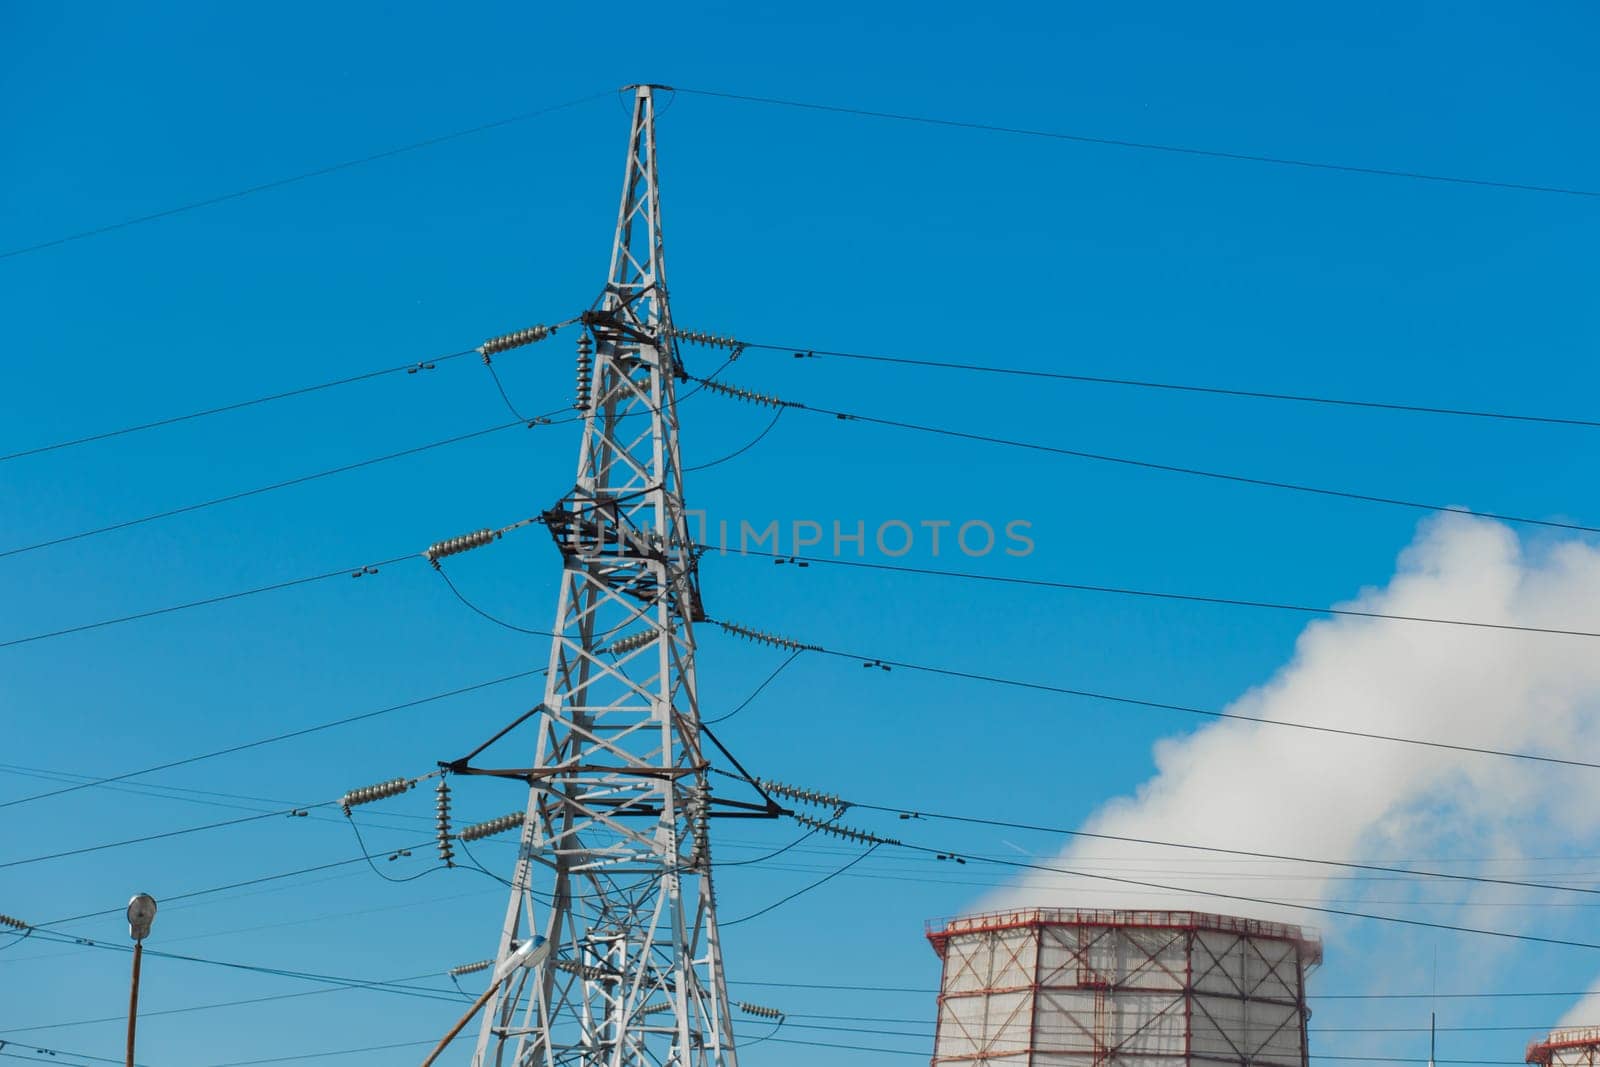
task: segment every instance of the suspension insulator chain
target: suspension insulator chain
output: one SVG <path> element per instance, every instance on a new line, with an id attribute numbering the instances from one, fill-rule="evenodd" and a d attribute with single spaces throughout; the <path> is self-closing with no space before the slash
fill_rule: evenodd
<path id="1" fill-rule="evenodd" d="M 17 918 L 4 914 L 0 914 L 0 927 L 6 927 L 21 930 L 31 930 L 31 925 Z"/>
<path id="2" fill-rule="evenodd" d="M 588 411 L 591 405 L 591 386 L 593 374 L 593 347 L 588 332 L 582 332 L 577 343 L 576 366 L 576 400 L 574 406 L 577 410 Z"/>
<path id="3" fill-rule="evenodd" d="M 794 813 L 791 817 L 800 824 L 834 837 L 862 844 L 889 845 L 899 846 L 903 843 L 895 839 L 883 837 L 868 832 L 842 826 Z"/>
<path id="4" fill-rule="evenodd" d="M 685 798 L 685 816 L 691 838 L 691 849 L 687 867 L 692 870 L 701 871 L 708 870 L 710 863 L 710 803 L 705 785 L 701 784 L 694 787 Z"/>
<path id="5" fill-rule="evenodd" d="M 456 836 L 460 840 L 467 842 L 475 841 L 520 827 L 524 821 L 526 815 L 522 812 L 513 812 L 496 818 L 462 828 Z"/>
<path id="6" fill-rule="evenodd" d="M 403 794 L 415 785 L 415 779 L 397 778 L 347 792 L 339 801 L 341 809 L 348 816 L 352 807 L 375 802 Z"/>
<path id="7" fill-rule="evenodd" d="M 501 352 L 541 341 L 556 331 L 543 325 L 537 325 L 489 339 L 478 348 L 486 364 L 490 357 Z"/>
<path id="8" fill-rule="evenodd" d="M 730 634 L 773 647 L 793 651 L 822 651 L 821 646 L 801 642 L 734 623 L 719 621 L 714 624 Z"/>
<path id="9" fill-rule="evenodd" d="M 447 972 L 449 977 L 456 978 L 469 974 L 486 970 L 493 966 L 495 960 L 487 959 L 456 966 Z"/>
<path id="10" fill-rule="evenodd" d="M 803 404 L 774 396 L 707 379 L 699 379 L 703 387 L 728 397 L 762 406 L 789 408 L 803 408 Z"/>
<path id="11" fill-rule="evenodd" d="M 576 975 L 585 981 L 617 983 L 619 977 L 617 973 L 606 968 L 588 964 L 575 960 L 562 958 L 552 961 L 553 967 L 557 970 Z"/>
<path id="12" fill-rule="evenodd" d="M 842 810 L 850 806 L 847 802 L 832 794 L 803 788 L 772 780 L 760 779 L 759 784 L 764 791 L 791 799 L 798 802 L 836 810 Z"/>
<path id="13" fill-rule="evenodd" d="M 422 555 L 437 567 L 438 560 L 490 544 L 501 536 L 501 531 L 489 529 L 481 529 L 471 533 L 437 542 L 429 546 Z"/>
<path id="14" fill-rule="evenodd" d="M 658 635 L 656 629 L 652 628 L 642 632 L 622 638 L 601 650 L 607 654 L 620 655 L 646 646 L 652 643 Z"/>
<path id="15" fill-rule="evenodd" d="M 451 842 L 450 788 L 445 780 L 441 779 L 436 786 L 436 836 L 439 855 L 445 866 L 451 868 L 455 867 L 453 860 L 454 855 Z"/>
<path id="16" fill-rule="evenodd" d="M 785 1020 L 785 1013 L 777 1009 L 762 1005 L 742 1001 L 735 1003 L 739 1010 L 750 1015 L 780 1021 Z"/>
<path id="17" fill-rule="evenodd" d="M 711 347 L 715 347 L 737 352 L 741 351 L 747 346 L 735 338 L 716 335 L 700 331 L 694 331 L 672 328 L 669 334 L 680 341 Z"/>

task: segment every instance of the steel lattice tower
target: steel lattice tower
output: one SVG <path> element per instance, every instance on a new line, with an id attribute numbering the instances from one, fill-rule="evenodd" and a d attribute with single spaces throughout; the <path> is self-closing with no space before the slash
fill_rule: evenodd
<path id="1" fill-rule="evenodd" d="M 474 1067 L 553 1067 L 559 1065 L 734 1067 L 736 1060 L 718 937 L 707 830 L 712 805 L 701 751 L 693 624 L 702 617 L 683 497 L 674 388 L 678 375 L 662 252 L 652 86 L 638 86 L 609 277 L 603 296 L 583 320 L 578 391 L 585 418 L 575 489 L 543 518 L 563 555 L 564 569 L 534 759 L 524 830 L 493 974 L 508 977 L 484 1008 Z M 541 934 L 550 950 L 529 954 L 526 942 Z M 588 367 L 587 338 L 594 338 L 594 363 Z"/>

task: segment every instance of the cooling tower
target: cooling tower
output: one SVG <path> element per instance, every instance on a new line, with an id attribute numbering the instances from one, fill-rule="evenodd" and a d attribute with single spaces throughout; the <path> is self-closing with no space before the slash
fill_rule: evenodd
<path id="1" fill-rule="evenodd" d="M 930 925 L 927 936 L 944 963 L 933 1064 L 991 1064 L 1015 1067 L 1173 1067 L 1178 1064 L 1229 1064 L 1238 1067 L 1307 1067 L 1305 977 L 1321 960 L 1321 942 L 1296 926 L 1192 912 L 1036 909 L 962 917 Z"/>
<path id="2" fill-rule="evenodd" d="M 1554 1030 L 1543 1040 L 1530 1044 L 1526 1053 L 1525 1061 L 1530 1064 L 1539 1064 L 1548 1067 L 1595 1067 L 1600 1064 L 1600 1027 L 1587 1027 Z"/>

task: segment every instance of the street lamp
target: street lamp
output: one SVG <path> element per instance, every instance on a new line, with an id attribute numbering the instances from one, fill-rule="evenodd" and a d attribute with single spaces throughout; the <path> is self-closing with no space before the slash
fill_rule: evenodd
<path id="1" fill-rule="evenodd" d="M 150 894 L 139 893 L 130 900 L 127 909 L 130 936 L 135 942 L 130 993 L 126 1062 L 126 1067 L 134 1067 L 136 1017 L 142 958 L 142 942 L 149 935 L 157 910 L 157 902 Z"/>
<path id="2" fill-rule="evenodd" d="M 499 987 L 519 968 L 534 968 L 544 963 L 550 953 L 551 945 L 543 935 L 535 935 L 516 949 L 505 961 L 493 977 L 488 987 L 442 1039 L 429 1055 L 422 1062 L 421 1067 L 431 1067 L 449 1045 L 491 998 Z"/>

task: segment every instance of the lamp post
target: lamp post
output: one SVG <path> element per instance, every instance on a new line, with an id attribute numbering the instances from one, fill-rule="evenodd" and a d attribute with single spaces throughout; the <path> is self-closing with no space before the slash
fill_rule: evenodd
<path id="1" fill-rule="evenodd" d="M 136 1020 L 142 958 L 142 945 L 144 938 L 148 936 L 157 910 L 157 901 L 150 894 L 139 893 L 130 900 L 127 911 L 130 934 L 135 943 L 133 957 L 129 1007 L 126 1061 L 126 1067 L 134 1067 Z"/>
<path id="2" fill-rule="evenodd" d="M 449 1031 L 422 1062 L 421 1067 L 431 1067 L 449 1045 L 491 998 L 500 986 L 519 967 L 528 968 L 535 967 L 545 962 L 550 953 L 550 944 L 544 936 L 536 935 L 515 950 L 493 977 L 488 987 Z"/>

